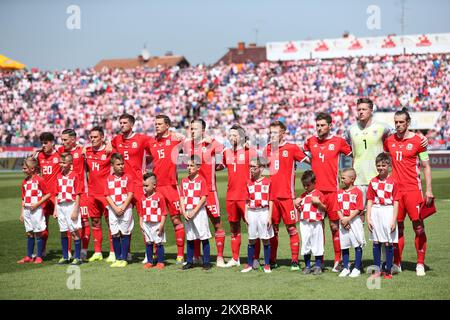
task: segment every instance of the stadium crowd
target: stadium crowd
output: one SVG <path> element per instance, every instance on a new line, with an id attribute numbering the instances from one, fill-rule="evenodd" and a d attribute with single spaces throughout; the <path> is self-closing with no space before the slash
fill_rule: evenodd
<path id="1" fill-rule="evenodd" d="M 306 60 L 291 62 L 265 62 L 258 65 L 250 63 L 240 65 L 194 66 L 182 69 L 178 67 L 166 68 L 94 71 L 94 69 L 51 71 L 29 70 L 10 73 L 0 73 L 0 106 L 1 110 L 0 145 L 39 146 L 39 132 L 49 131 L 57 134 L 66 128 L 74 128 L 82 142 L 87 140 L 88 131 L 98 124 L 104 127 L 108 138 L 119 131 L 117 118 L 121 114 L 126 112 L 136 115 L 136 130 L 154 135 L 154 116 L 159 113 L 170 114 L 177 129 L 186 128 L 192 118 L 202 117 L 210 126 L 210 134 L 220 139 L 232 124 L 238 122 L 246 125 L 250 137 L 257 137 L 260 129 L 265 133 L 271 119 L 278 118 L 286 123 L 288 130 L 287 140 L 301 144 L 315 129 L 314 114 L 318 112 L 328 112 L 332 114 L 335 133 L 342 134 L 346 127 L 355 120 L 354 110 L 357 97 L 368 96 L 374 101 L 376 110 L 393 111 L 405 105 L 411 111 L 441 111 L 442 115 L 435 128 L 428 133 L 431 147 L 444 147 L 450 134 L 449 118 L 450 92 L 450 54 L 430 54 L 424 55 L 381 56 L 322 60 Z"/>

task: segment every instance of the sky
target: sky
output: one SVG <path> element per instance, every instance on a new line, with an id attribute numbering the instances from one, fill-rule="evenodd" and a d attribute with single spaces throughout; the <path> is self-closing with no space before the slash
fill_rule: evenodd
<path id="1" fill-rule="evenodd" d="M 344 0 L 340 1 L 268 0 L 125 0 L 0 0 L 0 53 L 25 64 L 29 68 L 35 67 L 46 70 L 94 67 L 101 59 L 130 58 L 138 56 L 145 44 L 151 56 L 160 56 L 169 51 L 176 55 L 184 55 L 191 64 L 212 64 L 221 58 L 230 47 L 234 47 L 241 41 L 265 46 L 266 42 L 332 38 L 340 38 L 345 30 L 358 37 L 377 36 L 395 34 L 450 33 L 450 0 Z M 380 9 L 380 29 L 368 29 L 367 22 L 371 15 L 366 11 L 372 4 Z M 77 21 L 72 12 L 67 13 L 67 9 L 74 5 L 79 9 L 79 28 L 67 28 Z M 400 23 L 404 6 L 404 26 Z"/>

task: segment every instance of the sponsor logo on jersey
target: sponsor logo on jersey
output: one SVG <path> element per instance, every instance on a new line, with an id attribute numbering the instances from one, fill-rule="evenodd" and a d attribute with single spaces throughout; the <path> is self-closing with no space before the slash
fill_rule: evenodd
<path id="1" fill-rule="evenodd" d="M 282 152 L 282 156 L 286 158 L 288 157 L 288 152 L 289 151 L 285 150 Z"/>
<path id="2" fill-rule="evenodd" d="M 328 150 L 333 151 L 335 148 L 334 144 L 330 144 L 328 148 Z"/>
<path id="3" fill-rule="evenodd" d="M 137 142 L 133 142 L 132 144 L 132 148 L 137 148 L 138 146 Z"/>
<path id="4" fill-rule="evenodd" d="M 408 150 L 412 150 L 413 145 L 409 143 L 409 145 L 408 143 L 406 149 Z"/>

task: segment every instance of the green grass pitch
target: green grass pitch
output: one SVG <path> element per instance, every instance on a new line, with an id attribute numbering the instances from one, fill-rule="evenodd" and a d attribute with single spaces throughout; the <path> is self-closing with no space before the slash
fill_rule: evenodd
<path id="1" fill-rule="evenodd" d="M 415 274 L 416 253 L 414 247 L 414 236 L 410 223 L 406 221 L 403 273 L 390 280 L 381 280 L 380 289 L 369 290 L 367 286 L 367 273 L 356 279 L 340 278 L 330 271 L 333 257 L 329 228 L 326 233 L 326 252 L 325 257 L 327 270 L 320 276 L 305 276 L 298 272 L 289 271 L 290 253 L 288 237 L 284 227 L 280 228 L 279 259 L 281 266 L 268 275 L 260 271 L 241 274 L 239 268 L 223 269 L 214 267 L 209 271 L 203 271 L 199 268 L 183 272 L 175 263 L 176 253 L 173 229 L 170 222 L 166 225 L 167 240 L 166 247 L 166 258 L 167 266 L 165 270 L 145 270 L 140 262 L 144 256 L 144 245 L 138 224 L 135 224 L 132 247 L 134 261 L 123 269 L 110 268 L 105 261 L 80 265 L 80 289 L 69 289 L 67 285 L 72 279 L 67 266 L 55 265 L 61 254 L 58 228 L 56 221 L 52 220 L 49 229 L 48 255 L 43 265 L 19 265 L 15 263 L 26 253 L 26 240 L 23 226 L 19 219 L 21 173 L 0 173 L 0 299 L 183 299 L 353 299 L 450 299 L 450 244 L 449 240 L 450 220 L 450 170 L 444 171 L 434 170 L 433 175 L 433 190 L 437 200 L 438 213 L 425 221 L 428 240 L 426 263 L 427 276 L 418 278 Z M 225 209 L 226 173 L 220 173 L 217 178 L 224 226 L 227 232 L 225 250 L 225 260 L 231 256 L 229 230 Z M 369 240 L 363 255 L 364 267 L 371 265 L 373 256 Z M 241 263 L 245 263 L 247 238 L 246 229 L 243 223 L 241 254 Z M 212 262 L 216 257 L 215 241 L 211 240 Z M 108 243 L 104 239 L 103 246 L 104 256 L 109 250 Z M 91 239 L 88 257 L 92 254 L 93 244 Z M 297 192 L 301 191 L 297 177 Z"/>

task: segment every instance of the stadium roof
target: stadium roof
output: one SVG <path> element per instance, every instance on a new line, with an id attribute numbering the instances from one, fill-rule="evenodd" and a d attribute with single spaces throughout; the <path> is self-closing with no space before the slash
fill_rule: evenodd
<path id="1" fill-rule="evenodd" d="M 151 68 L 159 66 L 168 67 L 176 66 L 185 67 L 190 65 L 184 56 L 180 56 L 166 55 L 168 56 L 155 57 L 151 57 L 147 60 L 145 60 L 140 56 L 135 58 L 115 59 L 108 59 L 102 60 L 93 68 L 97 71 L 101 71 L 105 67 L 112 69 L 132 69 L 138 67 L 147 67 Z"/>
<path id="2" fill-rule="evenodd" d="M 245 63 L 250 61 L 256 64 L 262 62 L 267 61 L 266 51 L 266 47 L 259 47 L 255 44 L 251 44 L 246 47 L 244 42 L 239 42 L 237 48 L 229 48 L 229 51 L 220 59 L 216 63 L 216 65 L 222 62 L 226 64 L 237 63 Z"/>

